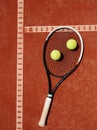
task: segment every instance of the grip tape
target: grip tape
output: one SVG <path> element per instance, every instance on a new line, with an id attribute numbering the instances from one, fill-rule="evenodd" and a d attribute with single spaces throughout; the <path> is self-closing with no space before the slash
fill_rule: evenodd
<path id="1" fill-rule="evenodd" d="M 52 100 L 52 98 L 50 97 L 46 97 L 46 98 L 43 109 L 40 119 L 39 123 L 37 124 L 41 127 L 44 127 L 46 125 L 46 121 L 49 111 Z"/>

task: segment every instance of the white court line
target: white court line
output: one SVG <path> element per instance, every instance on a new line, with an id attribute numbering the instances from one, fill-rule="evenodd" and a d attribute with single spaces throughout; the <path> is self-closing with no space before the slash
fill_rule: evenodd
<path id="1" fill-rule="evenodd" d="M 43 32 L 49 32 L 56 28 L 57 27 L 61 27 L 59 26 L 25 26 L 24 29 L 25 33 L 30 33 Z M 70 26 L 74 28 L 80 32 L 90 32 L 97 31 L 97 25 L 95 24 L 93 25 L 68 25 L 66 26 Z"/>
<path id="2" fill-rule="evenodd" d="M 24 44 L 23 46 L 24 42 L 24 0 L 18 0 L 17 3 L 17 76 L 16 91 L 16 130 L 23 130 L 23 48 Z"/>

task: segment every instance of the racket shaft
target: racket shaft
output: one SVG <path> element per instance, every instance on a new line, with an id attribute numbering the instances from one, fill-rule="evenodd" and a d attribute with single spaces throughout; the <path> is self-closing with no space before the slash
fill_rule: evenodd
<path id="1" fill-rule="evenodd" d="M 40 127 L 44 127 L 46 124 L 46 122 L 49 111 L 52 100 L 52 98 L 47 97 L 45 101 L 43 109 L 40 120 L 38 124 Z"/>

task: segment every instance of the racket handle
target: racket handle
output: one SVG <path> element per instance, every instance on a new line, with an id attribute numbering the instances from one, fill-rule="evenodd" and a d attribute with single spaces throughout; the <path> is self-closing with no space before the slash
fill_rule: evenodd
<path id="1" fill-rule="evenodd" d="M 45 101 L 43 109 L 40 120 L 38 124 L 40 127 L 44 127 L 46 124 L 46 122 L 49 111 L 52 100 L 52 98 L 51 97 L 47 97 Z"/>

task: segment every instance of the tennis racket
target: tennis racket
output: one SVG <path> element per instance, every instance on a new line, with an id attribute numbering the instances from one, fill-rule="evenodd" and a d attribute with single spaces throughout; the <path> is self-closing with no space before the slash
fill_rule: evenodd
<path id="1" fill-rule="evenodd" d="M 47 121 L 48 114 L 50 109 L 53 97 L 56 90 L 67 77 L 75 71 L 79 64 L 82 58 L 83 52 L 83 41 L 81 36 L 78 31 L 71 27 L 67 26 L 63 26 L 55 29 L 51 32 L 49 34 L 46 39 L 43 50 L 43 61 L 45 68 L 48 80 L 48 94 L 45 101 L 42 113 L 40 119 L 39 123 L 37 124 L 41 127 L 44 127 L 46 125 Z M 69 39 L 73 39 L 77 41 L 77 48 L 75 50 L 71 50 L 66 47 L 66 43 Z M 50 55 L 52 50 L 56 50 L 56 49 L 60 51 L 61 53 L 61 59 L 56 61 L 51 59 Z M 57 84 L 52 88 L 52 86 L 51 75 L 56 77 L 60 78 Z"/>

